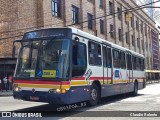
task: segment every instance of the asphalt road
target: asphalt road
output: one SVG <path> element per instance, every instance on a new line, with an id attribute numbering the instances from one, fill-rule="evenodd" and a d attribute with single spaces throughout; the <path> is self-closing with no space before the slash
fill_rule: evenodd
<path id="1" fill-rule="evenodd" d="M 104 98 L 101 101 L 97 106 L 93 107 L 86 107 L 86 102 L 78 103 L 70 105 L 56 105 L 50 106 L 49 104 L 43 103 L 30 102 L 19 100 L 15 100 L 11 97 L 0 97 L 0 111 L 13 111 L 25 113 L 26 112 L 42 113 L 42 117 L 43 118 L 36 118 L 39 119 L 44 119 L 44 117 L 43 116 L 48 115 L 47 119 L 53 119 L 53 115 L 55 120 L 56 119 L 86 119 L 87 116 L 87 119 L 103 119 L 105 118 L 113 120 L 115 119 L 119 120 L 126 120 L 130 119 L 137 120 L 145 119 L 146 120 L 155 119 L 159 120 L 160 118 L 160 84 L 151 84 L 153 85 L 149 85 L 144 89 L 139 91 L 137 96 L 133 97 L 129 95 L 128 94 L 115 96 Z M 54 112 L 58 110 L 59 111 L 64 111 L 62 112 Z M 10 118 L 10 120 L 14 119 L 16 118 Z M 65 110 L 69 110 L 69 112 L 67 111 Z M 28 118 L 24 118 L 22 119 L 26 119 Z M 23 118 L 18 118 L 21 119 Z"/>

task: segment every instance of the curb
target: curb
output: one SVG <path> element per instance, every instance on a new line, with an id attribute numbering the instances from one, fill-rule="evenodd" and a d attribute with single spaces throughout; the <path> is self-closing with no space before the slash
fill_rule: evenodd
<path id="1" fill-rule="evenodd" d="M 1 90 L 0 94 L 0 98 L 2 96 L 13 96 L 13 92 L 12 91 L 6 92 L 2 92 Z"/>
<path id="2" fill-rule="evenodd" d="M 12 94 L 7 94 L 9 95 L 3 94 L 5 95 L 1 94 L 0 93 L 0 97 L 12 96 L 14 95 Z"/>
<path id="3" fill-rule="evenodd" d="M 160 81 L 148 81 L 145 83 L 149 84 L 160 83 Z"/>

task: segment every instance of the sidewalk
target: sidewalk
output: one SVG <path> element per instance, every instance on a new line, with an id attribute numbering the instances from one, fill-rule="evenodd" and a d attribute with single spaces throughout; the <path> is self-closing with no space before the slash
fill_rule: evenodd
<path id="1" fill-rule="evenodd" d="M 0 97 L 3 96 L 12 96 L 13 95 L 13 91 L 11 90 L 7 91 L 3 90 L 4 91 L 0 91 Z"/>
<path id="2" fill-rule="evenodd" d="M 160 83 L 160 80 L 147 80 L 147 82 L 146 80 L 147 84 Z"/>

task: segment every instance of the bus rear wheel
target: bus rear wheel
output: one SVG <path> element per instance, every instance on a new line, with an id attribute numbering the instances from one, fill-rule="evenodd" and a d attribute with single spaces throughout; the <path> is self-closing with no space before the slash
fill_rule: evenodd
<path id="1" fill-rule="evenodd" d="M 100 90 L 97 84 L 93 83 L 91 87 L 90 95 L 90 99 L 88 103 L 89 106 L 94 106 L 98 104 L 100 97 Z"/>

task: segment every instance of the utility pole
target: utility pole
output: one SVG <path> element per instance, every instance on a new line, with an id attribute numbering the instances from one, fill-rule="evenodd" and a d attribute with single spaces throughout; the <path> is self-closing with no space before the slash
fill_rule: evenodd
<path id="1" fill-rule="evenodd" d="M 153 20 L 153 7 L 152 9 L 153 5 L 152 3 L 153 1 L 154 0 L 150 0 L 150 4 L 151 2 L 150 7 L 150 11 L 149 9 L 150 13 L 150 16 Z"/>

